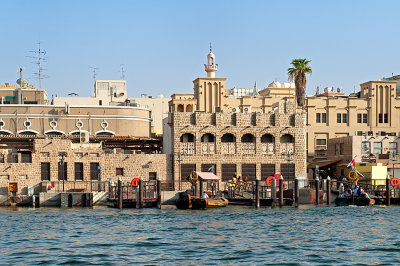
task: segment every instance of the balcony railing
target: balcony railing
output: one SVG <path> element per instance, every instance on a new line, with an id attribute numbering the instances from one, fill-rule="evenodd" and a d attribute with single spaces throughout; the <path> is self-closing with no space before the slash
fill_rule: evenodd
<path id="1" fill-rule="evenodd" d="M 203 154 L 215 154 L 215 143 L 202 143 L 201 145 L 201 149 Z"/>
<path id="2" fill-rule="evenodd" d="M 242 143 L 242 154 L 255 154 L 255 143 Z"/>
<path id="3" fill-rule="evenodd" d="M 221 143 L 221 153 L 224 154 L 236 154 L 236 143 Z"/>
<path id="4" fill-rule="evenodd" d="M 281 143 L 281 153 L 287 154 L 288 153 L 293 153 L 295 152 L 294 147 L 294 143 Z"/>
<path id="5" fill-rule="evenodd" d="M 186 143 L 181 143 L 181 154 L 194 154 L 195 152 L 195 143 L 193 142 L 188 142 Z"/>
<path id="6" fill-rule="evenodd" d="M 275 144 L 273 143 L 263 143 L 261 144 L 262 154 L 274 154 L 275 152 Z"/>

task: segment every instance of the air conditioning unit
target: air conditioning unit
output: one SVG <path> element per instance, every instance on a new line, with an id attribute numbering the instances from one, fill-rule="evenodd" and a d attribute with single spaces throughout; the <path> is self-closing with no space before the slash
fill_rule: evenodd
<path id="1" fill-rule="evenodd" d="M 366 131 L 366 136 L 373 136 L 373 131 Z"/>
<path id="2" fill-rule="evenodd" d="M 391 132 L 387 134 L 389 135 L 387 136 L 396 136 L 396 132 Z"/>
<path id="3" fill-rule="evenodd" d="M 231 110 L 232 113 L 238 113 L 239 111 L 239 107 L 232 107 Z"/>
<path id="4" fill-rule="evenodd" d="M 378 136 L 386 136 L 386 132 L 384 131 L 379 131 L 378 134 Z"/>
<path id="5" fill-rule="evenodd" d="M 215 106 L 214 109 L 214 113 L 221 112 L 221 107 L 219 106 Z"/>
<path id="6" fill-rule="evenodd" d="M 83 143 L 89 143 L 89 132 L 85 131 L 81 131 L 83 132 L 80 132 L 80 142 Z"/>
<path id="7" fill-rule="evenodd" d="M 251 113 L 251 107 L 243 107 L 243 113 L 247 113 L 245 114 Z"/>

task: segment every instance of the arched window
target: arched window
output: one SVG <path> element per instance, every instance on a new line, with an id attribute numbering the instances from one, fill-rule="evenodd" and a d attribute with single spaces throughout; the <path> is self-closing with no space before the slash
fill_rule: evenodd
<path id="1" fill-rule="evenodd" d="M 242 136 L 241 141 L 243 143 L 251 143 L 255 142 L 255 137 L 251 134 L 246 134 Z"/>
<path id="2" fill-rule="evenodd" d="M 179 104 L 177 107 L 177 112 L 184 112 L 184 105 L 183 104 Z"/>
<path id="3" fill-rule="evenodd" d="M 201 141 L 201 142 L 205 142 L 207 143 L 211 142 L 215 142 L 215 136 L 213 134 L 207 133 L 203 135 L 202 134 Z"/>
<path id="4" fill-rule="evenodd" d="M 270 134 L 264 134 L 261 138 L 261 143 L 274 143 L 274 137 Z"/>
<path id="5" fill-rule="evenodd" d="M 187 133 L 183 134 L 180 138 L 180 142 L 194 142 L 194 135 L 190 133 Z"/>
<path id="6" fill-rule="evenodd" d="M 289 134 L 287 134 L 283 135 L 280 139 L 280 142 L 283 143 L 294 143 L 294 138 L 293 136 Z"/>
<path id="7" fill-rule="evenodd" d="M 221 138 L 221 142 L 236 142 L 236 139 L 234 135 L 230 133 L 228 133 L 224 134 Z"/>
<path id="8" fill-rule="evenodd" d="M 186 112 L 193 112 L 193 106 L 194 105 L 190 104 L 186 106 Z"/>

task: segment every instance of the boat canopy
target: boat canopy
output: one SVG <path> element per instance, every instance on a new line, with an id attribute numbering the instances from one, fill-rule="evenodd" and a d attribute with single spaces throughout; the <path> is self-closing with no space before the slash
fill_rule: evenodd
<path id="1" fill-rule="evenodd" d="M 197 175 L 204 180 L 220 180 L 220 178 L 214 174 L 210 172 L 197 172 Z"/>

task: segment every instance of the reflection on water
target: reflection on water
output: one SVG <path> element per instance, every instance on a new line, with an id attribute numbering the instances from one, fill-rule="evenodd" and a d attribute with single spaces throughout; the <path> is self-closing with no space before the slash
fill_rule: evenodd
<path id="1" fill-rule="evenodd" d="M 168 208 L 160 210 L 154 209 L 128 209 L 120 210 L 104 208 L 84 209 L 75 208 L 71 209 L 0 209 L 0 264 L 38 264 L 83 263 L 106 264 L 110 263 L 171 264 L 175 263 L 210 264 L 263 264 L 267 263 L 296 265 L 301 264 L 400 264 L 399 213 L 400 209 L 396 207 L 357 207 L 294 209 L 255 209 L 230 206 L 226 208 L 204 211 L 184 211 Z"/>

